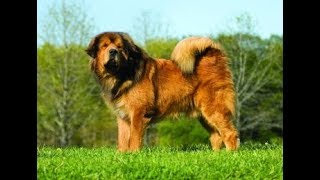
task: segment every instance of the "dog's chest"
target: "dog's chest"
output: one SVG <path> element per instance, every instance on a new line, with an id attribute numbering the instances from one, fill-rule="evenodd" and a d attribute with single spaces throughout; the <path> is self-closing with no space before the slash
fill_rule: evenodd
<path id="1" fill-rule="evenodd" d="M 126 102 L 121 99 L 117 100 L 117 101 L 112 103 L 113 108 L 115 113 L 117 116 L 118 117 L 122 119 L 127 119 L 129 118 L 129 114 L 126 107 Z"/>
<path id="2" fill-rule="evenodd" d="M 103 97 L 108 107 L 112 109 L 117 117 L 121 118 L 122 119 L 127 119 L 129 118 L 129 114 L 127 110 L 126 109 L 126 102 L 125 102 L 121 99 L 119 99 L 115 101 L 111 101 L 111 93 L 103 93 Z"/>

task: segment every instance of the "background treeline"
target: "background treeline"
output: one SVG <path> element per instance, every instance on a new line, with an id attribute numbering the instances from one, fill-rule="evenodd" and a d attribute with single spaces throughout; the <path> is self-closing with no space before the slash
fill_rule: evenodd
<path id="1" fill-rule="evenodd" d="M 93 33 L 94 29 L 82 7 L 72 2 L 52 6 L 48 12 L 48 17 L 42 26 L 38 36 L 42 43 L 38 44 L 37 53 L 37 141 L 37 145 L 66 146 L 86 146 L 90 147 L 112 145 L 116 144 L 117 131 L 115 117 L 104 103 L 100 95 L 100 88 L 97 84 L 89 68 L 89 59 L 84 50 L 92 37 L 98 33 Z M 250 16 L 245 14 L 234 18 L 234 25 L 225 32 L 215 35 L 208 36 L 223 46 L 230 59 L 230 63 L 237 92 L 237 112 L 234 121 L 240 132 L 242 142 L 252 140 L 266 142 L 281 142 L 282 137 L 283 103 L 282 105 L 283 89 L 282 76 L 283 40 L 282 36 L 272 35 L 267 38 L 262 38 L 253 31 L 254 25 Z M 208 135 L 197 120 L 182 116 L 177 119 L 167 118 L 167 120 L 151 126 L 147 131 L 145 141 L 146 145 L 172 145 L 209 144 Z M 146 50 L 152 57 L 169 59 L 171 53 L 174 47 L 183 37 L 174 37 L 163 35 L 157 35 L 158 30 L 153 30 L 160 24 L 151 24 L 147 14 L 142 14 L 140 23 L 145 26 L 130 34 L 142 48 Z"/>

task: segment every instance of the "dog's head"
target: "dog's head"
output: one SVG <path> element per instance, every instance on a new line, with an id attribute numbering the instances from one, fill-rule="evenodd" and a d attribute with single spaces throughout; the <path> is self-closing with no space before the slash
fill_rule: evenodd
<path id="1" fill-rule="evenodd" d="M 92 58 L 91 66 L 92 70 L 96 72 L 98 76 L 104 76 L 107 74 L 113 75 L 119 77 L 128 77 L 132 76 L 133 71 L 137 65 L 141 60 L 143 55 L 143 51 L 136 45 L 135 45 L 133 41 L 127 33 L 119 32 L 106 32 L 99 34 L 92 39 L 86 51 L 88 55 Z"/>

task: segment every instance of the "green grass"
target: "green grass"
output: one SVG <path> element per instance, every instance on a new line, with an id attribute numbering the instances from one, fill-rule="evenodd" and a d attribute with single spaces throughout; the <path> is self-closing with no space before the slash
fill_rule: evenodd
<path id="1" fill-rule="evenodd" d="M 282 179 L 283 173 L 282 169 L 283 165 L 282 150 L 282 145 L 262 144 L 245 144 L 236 152 L 227 152 L 223 150 L 219 152 L 214 152 L 210 150 L 208 146 L 197 146 L 186 148 L 174 148 L 164 147 L 144 148 L 141 152 L 135 153 L 117 153 L 115 148 L 67 148 L 64 149 L 43 147 L 38 149 L 37 156 L 37 173 L 38 179 L 109 179 L 207 179 Z"/>

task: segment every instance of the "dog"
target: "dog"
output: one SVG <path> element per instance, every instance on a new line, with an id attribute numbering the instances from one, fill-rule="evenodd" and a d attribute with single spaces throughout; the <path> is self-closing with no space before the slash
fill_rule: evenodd
<path id="1" fill-rule="evenodd" d="M 237 150 L 240 144 L 238 132 L 232 122 L 232 118 L 235 113 L 235 91 L 231 72 L 228 66 L 228 59 L 220 45 L 205 37 L 191 37 L 181 40 L 175 47 L 169 60 L 163 59 L 155 59 L 149 56 L 144 50 L 137 46 L 129 35 L 123 32 L 104 32 L 95 36 L 88 45 L 86 52 L 91 58 L 90 63 L 91 70 L 94 73 L 101 88 L 102 96 L 109 107 L 114 110 L 117 117 L 118 129 L 118 150 L 122 152 L 125 151 L 136 151 L 141 149 L 144 132 L 148 124 L 157 122 L 165 116 L 169 115 L 178 114 L 182 112 L 188 115 L 197 116 L 203 126 L 210 134 L 210 140 L 213 151 L 221 149 L 224 143 L 226 150 Z"/>

